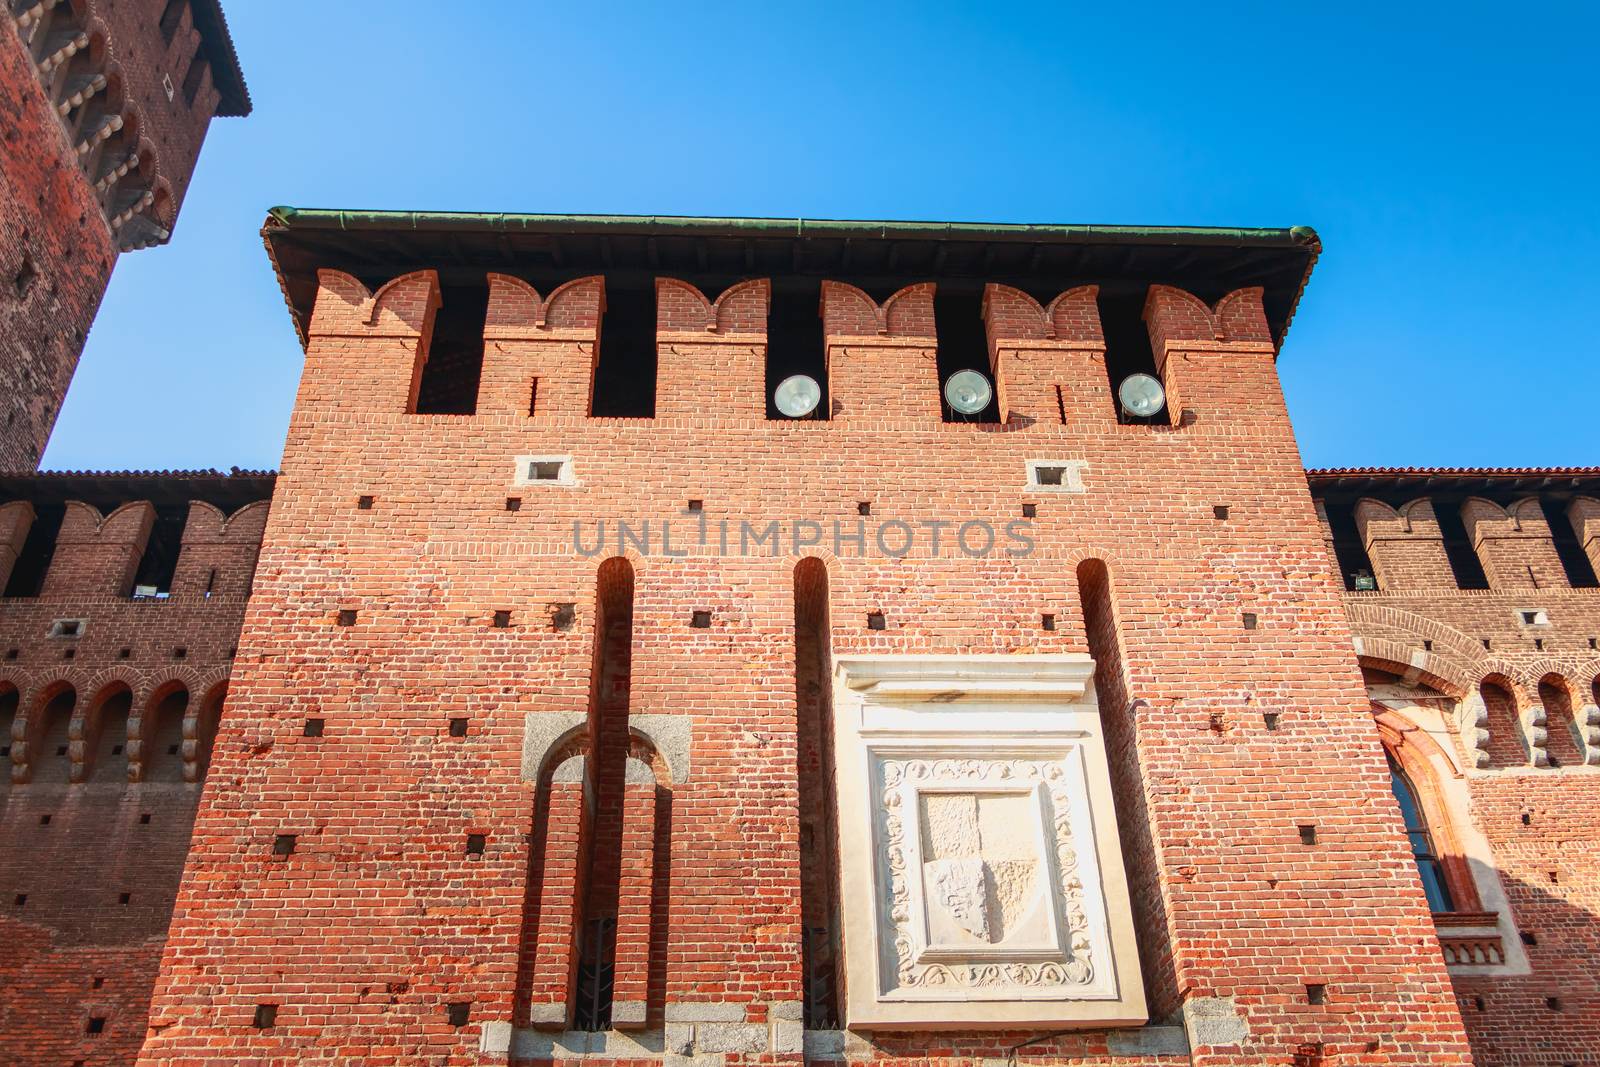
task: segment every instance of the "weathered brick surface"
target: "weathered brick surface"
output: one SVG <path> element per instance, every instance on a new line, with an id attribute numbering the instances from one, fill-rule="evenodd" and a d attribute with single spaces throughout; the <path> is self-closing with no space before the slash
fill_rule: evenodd
<path id="1" fill-rule="evenodd" d="M 1151 310 L 1169 383 L 1194 413 L 1185 426 L 1118 426 L 1109 407 L 1064 425 L 1049 394 L 1019 394 L 1007 430 L 940 423 L 931 344 L 931 292 L 913 285 L 882 309 L 864 295 L 824 286 L 831 391 L 844 408 L 833 422 L 771 422 L 709 406 L 648 420 L 589 419 L 582 405 L 462 416 L 407 415 L 437 287 L 427 271 L 395 280 L 377 297 L 326 271 L 229 705 L 164 961 L 142 1062 L 479 1062 L 480 1027 L 517 1018 L 530 961 L 539 997 L 551 979 L 526 946 L 573 921 L 530 877 L 551 879 L 576 798 L 522 777 L 524 717 L 587 711 L 610 692 L 597 668 L 597 565 L 621 553 L 632 562 L 625 710 L 691 717 L 692 773 L 668 789 L 670 847 L 654 863 L 665 906 L 662 954 L 646 987 L 653 1017 L 694 1009 L 745 1028 L 802 999 L 800 804 L 795 569 L 815 553 L 828 567 L 828 641 L 833 652 L 1084 651 L 1090 647 L 1074 572 L 1083 559 L 1105 560 L 1128 706 L 1105 705 L 1123 725 L 1118 760 L 1143 792 L 1121 809 L 1147 820 L 1145 853 L 1129 857 L 1148 923 L 1140 931 L 1158 1004 L 1193 1009 L 1199 1065 L 1466 1063 L 1463 1029 L 1389 794 L 1388 775 L 1279 390 L 1257 295 L 1226 300 L 1198 336 Z M 881 522 L 984 519 L 1000 530 L 1036 502 L 1032 554 L 968 557 L 949 528 L 936 554 L 920 524 L 918 549 L 898 560 L 869 548 Z M 824 546 L 720 556 L 702 548 L 686 500 L 702 500 L 711 545 L 722 523 L 806 520 L 824 523 Z M 1035 1034 L 916 1034 L 851 1045 L 850 1058 L 918 1061 L 1000 1056 Z M 1079 1064 L 1181 1062 L 1090 1033 L 1048 1039 L 1026 1055 Z M 516 454 L 572 454 L 579 485 L 524 487 L 521 510 L 504 507 Z M 1080 458 L 1087 464 L 1081 496 L 1026 489 L 1028 458 Z M 652 522 L 651 550 L 616 549 L 616 519 Z M 605 797 L 622 795 L 600 770 L 596 834 L 622 833 Z M 832 521 L 866 528 L 867 554 L 832 545 Z M 602 519 L 609 545 L 594 558 L 573 551 L 574 522 L 590 543 Z M 758 364 L 722 387 L 762 395 Z M 577 603 L 575 626 L 552 626 L 549 605 Z M 449 1026 L 446 1004 L 472 1001 L 469 1025 Z M 251 1027 L 257 1004 L 277 1005 L 275 1026 Z M 463 856 L 465 833 L 485 833 L 486 855 Z M 660 522 L 669 518 L 680 557 L 662 552 Z M 293 855 L 272 855 L 281 833 L 299 835 Z M 311 714 L 327 718 L 323 737 L 302 736 Z M 1297 825 L 1318 823 L 1319 844 L 1302 845 Z M 1306 984 L 1326 984 L 1327 1003 L 1307 1004 Z M 448 734 L 450 716 L 472 720 L 465 738 Z"/>
<path id="2" fill-rule="evenodd" d="M 149 523 L 150 504 L 132 500 L 96 531 L 97 508 L 71 503 L 41 596 L 0 599 L 0 796 L 0 1003 L 0 1061 L 9 1064 L 131 1064 L 145 1037 L 149 1001 L 231 666 L 265 505 L 241 510 L 224 526 L 209 503 L 193 505 L 178 574 L 218 571 L 209 596 L 200 580 L 176 585 L 170 598 L 131 600 L 127 593 Z M 79 637 L 47 637 L 58 619 L 78 620 Z M 15 501 L 0 510 L 15 515 L 35 510 L 27 501 Z M 93 1017 L 105 1020 L 101 1034 L 87 1031 Z"/>
<path id="3" fill-rule="evenodd" d="M 1536 499 L 1509 489 L 1504 504 L 1474 499 L 1463 510 L 1493 590 L 1456 590 L 1441 548 L 1429 545 L 1426 565 L 1406 566 L 1395 540 L 1379 541 L 1371 550 L 1383 591 L 1346 594 L 1351 623 L 1360 641 L 1361 663 L 1385 682 L 1385 694 L 1401 681 L 1435 695 L 1448 712 L 1480 696 L 1487 712 L 1476 746 L 1463 731 L 1450 739 L 1471 806 L 1447 812 L 1434 837 L 1472 830 L 1482 835 L 1492 853 L 1492 877 L 1502 886 L 1518 930 L 1525 934 L 1529 974 L 1455 975 L 1454 984 L 1477 1063 L 1492 1065 L 1588 1063 L 1600 1046 L 1600 922 L 1600 867 L 1587 843 L 1600 801 L 1600 698 L 1600 589 L 1571 587 Z M 1399 512 L 1412 517 L 1411 545 L 1430 537 L 1418 518 L 1435 513 L 1423 490 Z M 1582 545 L 1587 497 L 1577 496 L 1565 511 Z M 1361 507 L 1393 525 L 1395 510 L 1363 500 Z M 1545 611 L 1548 625 L 1527 625 L 1524 611 Z M 1542 579 L 1537 589 L 1529 578 L 1529 568 Z"/>
<path id="4" fill-rule="evenodd" d="M 189 4 L 117 3 L 106 0 L 63 0 L 54 4 L 9 5 L 0 17 L 0 125 L 6 165 L 0 169 L 0 471 L 33 470 L 52 429 L 119 251 L 162 242 L 174 225 L 212 115 L 249 112 L 241 81 L 229 88 L 227 101 L 215 85 L 209 56 L 225 53 L 232 80 L 238 76 L 219 16 L 202 18 L 209 28 L 203 35 Z"/>

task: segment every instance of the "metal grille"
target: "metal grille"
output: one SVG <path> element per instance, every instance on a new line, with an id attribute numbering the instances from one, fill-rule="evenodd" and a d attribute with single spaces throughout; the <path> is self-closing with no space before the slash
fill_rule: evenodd
<path id="1" fill-rule="evenodd" d="M 581 1031 L 604 1031 L 610 1028 L 613 995 L 616 923 L 614 916 L 592 919 L 585 925 L 577 974 L 574 1027 Z"/>

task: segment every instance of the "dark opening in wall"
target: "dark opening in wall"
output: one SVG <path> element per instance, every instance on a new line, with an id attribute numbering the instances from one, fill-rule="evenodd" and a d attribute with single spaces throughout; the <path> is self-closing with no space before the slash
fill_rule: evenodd
<path id="1" fill-rule="evenodd" d="M 837 861 L 833 789 L 828 582 L 826 566 L 819 558 L 802 559 L 794 568 L 796 697 L 797 705 L 801 905 L 803 972 L 803 1023 L 807 1029 L 837 1029 L 839 1025 L 836 971 L 840 956 L 838 910 L 835 894 Z"/>
<path id="2" fill-rule="evenodd" d="M 599 357 L 596 363 L 590 414 L 595 417 L 654 417 L 657 364 L 656 335 L 656 309 L 653 279 L 612 278 L 609 274 L 606 279 L 606 307 L 601 328 Z"/>
<path id="3" fill-rule="evenodd" d="M 1565 511 L 1568 501 L 1545 496 L 1540 498 L 1540 504 L 1552 533 L 1555 549 L 1571 586 L 1575 588 L 1593 588 L 1600 584 L 1589 560 Z"/>
<path id="4" fill-rule="evenodd" d="M 188 512 L 188 504 L 179 502 L 168 503 L 157 504 L 155 517 L 147 543 L 136 570 L 131 595 L 137 598 L 164 598 L 169 595 L 177 566 L 183 531 Z"/>
<path id="5" fill-rule="evenodd" d="M 1139 372 L 1160 379 L 1148 329 L 1143 316 L 1148 287 L 1141 285 L 1131 288 L 1115 285 L 1103 285 L 1097 300 L 1106 347 L 1105 365 L 1116 415 L 1119 422 L 1165 424 L 1172 421 L 1165 408 L 1151 416 L 1143 418 L 1124 414 L 1117 399 L 1117 387 L 1128 376 Z"/>
<path id="6" fill-rule="evenodd" d="M 4 597 L 37 597 L 41 591 L 65 512 L 64 504 L 36 505 L 37 512 L 4 590 Z"/>
<path id="7" fill-rule="evenodd" d="M 1336 498 L 1324 498 L 1323 502 L 1333 536 L 1333 548 L 1337 565 L 1346 590 L 1354 590 L 1356 586 L 1356 576 L 1363 573 L 1369 575 L 1373 573 L 1371 562 L 1354 519 L 1354 499 Z"/>
<path id="8" fill-rule="evenodd" d="M 203 76 L 208 66 L 205 54 L 205 46 L 203 41 L 196 49 L 192 57 L 184 79 L 182 89 L 186 105 L 192 108 L 195 103 Z"/>
<path id="9" fill-rule="evenodd" d="M 941 391 L 941 408 L 945 422 L 996 423 L 1000 421 L 997 394 L 993 389 L 993 378 L 982 311 L 982 282 L 962 280 L 941 280 L 935 289 L 934 304 L 937 351 L 938 387 Z M 979 413 L 968 416 L 955 411 L 944 401 L 942 393 L 944 384 L 952 374 L 963 370 L 978 370 L 991 384 L 991 397 L 987 406 Z"/>
<path id="10" fill-rule="evenodd" d="M 1461 499 L 1445 500 L 1434 497 L 1434 510 L 1440 529 L 1447 558 L 1458 587 L 1462 589 L 1489 589 L 1489 583 L 1481 562 L 1469 538 L 1460 514 Z"/>
<path id="11" fill-rule="evenodd" d="M 483 335 L 489 299 L 487 282 L 473 285 L 447 286 L 441 288 L 441 304 L 436 314 L 417 399 L 416 414 L 475 414 L 484 355 Z"/>
<path id="12" fill-rule="evenodd" d="M 596 631 L 591 671 L 589 748 L 595 793 L 593 830 L 589 849 L 578 977 L 576 985 L 574 1027 L 580 1030 L 606 1030 L 610 1025 L 615 954 L 615 935 L 620 889 L 625 768 L 630 744 L 629 720 L 634 584 L 632 564 L 620 557 L 606 560 L 597 571 Z"/>
<path id="13" fill-rule="evenodd" d="M 815 380 L 821 388 L 822 397 L 809 419 L 827 419 L 830 414 L 824 332 L 820 311 L 820 280 L 815 278 L 781 276 L 773 279 L 768 322 L 768 350 L 765 380 L 767 419 L 787 419 L 776 407 L 773 397 L 777 385 L 790 376 L 803 374 Z"/>
<path id="14" fill-rule="evenodd" d="M 187 6 L 188 0 L 168 0 L 159 22 L 160 31 L 164 42 L 170 45 L 174 37 L 183 12 Z"/>

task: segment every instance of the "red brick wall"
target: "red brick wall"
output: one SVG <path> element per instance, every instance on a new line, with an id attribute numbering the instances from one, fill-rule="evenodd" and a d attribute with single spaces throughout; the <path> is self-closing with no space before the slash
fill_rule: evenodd
<path id="1" fill-rule="evenodd" d="M 117 252 L 111 232 L 57 117 L 9 18 L 0 27 L 0 135 L 7 164 L 0 171 L 0 471 L 33 470 L 41 455 L 100 302 Z M 26 262 L 35 274 L 24 292 L 19 294 L 16 281 Z"/>
<path id="2" fill-rule="evenodd" d="M 1453 981 L 1477 1063 L 1488 1065 L 1589 1063 L 1600 1044 L 1600 977 L 1592 963 L 1600 954 L 1600 863 L 1584 842 L 1600 811 L 1600 683 L 1600 590 L 1568 588 L 1542 511 L 1529 500 L 1508 512 L 1488 501 L 1471 501 L 1466 509 L 1470 533 L 1476 524 L 1480 556 L 1497 590 L 1443 589 L 1427 569 L 1413 568 L 1375 593 L 1347 593 L 1348 612 L 1361 645 L 1363 663 L 1444 694 L 1449 709 L 1478 691 L 1485 695 L 1487 736 L 1471 747 L 1459 735 L 1453 739 L 1470 798 L 1470 811 L 1451 812 L 1450 818 L 1483 834 L 1518 929 L 1532 940 L 1524 946 L 1530 973 L 1455 977 Z M 1549 625 L 1528 626 L 1521 612 L 1545 610 Z M 1570 510 L 1581 542 L 1581 503 Z M 1528 578 L 1529 565 L 1544 579 L 1536 589 Z"/>
<path id="3" fill-rule="evenodd" d="M 0 471 L 34 470 L 55 421 L 120 248 L 143 247 L 149 240 L 132 216 L 148 217 L 163 232 L 172 230 L 219 95 L 208 72 L 199 77 L 191 104 L 184 89 L 200 38 L 186 4 L 167 41 L 158 22 L 165 4 L 64 1 L 24 23 L 7 14 L 0 24 L 0 128 L 6 164 L 0 175 Z M 15 280 L 26 268 L 33 280 L 20 293 Z M 163 78 L 176 90 L 169 100 Z M 74 42 L 63 51 L 55 42 Z"/>
<path id="4" fill-rule="evenodd" d="M 459 417 L 405 414 L 437 287 L 429 271 L 404 277 L 377 298 L 326 272 L 214 769 L 231 786 L 203 803 L 155 1000 L 144 1063 L 250 1059 L 333 1063 L 384 1055 L 411 1062 L 475 1063 L 483 1024 L 511 1021 L 528 926 L 537 785 L 522 776 L 524 717 L 590 708 L 598 560 L 615 553 L 615 519 L 653 523 L 651 551 L 629 550 L 635 568 L 628 708 L 691 717 L 692 773 L 672 786 L 663 952 L 648 992 L 653 1012 L 729 1004 L 760 1027 L 802 998 L 794 550 L 721 557 L 696 548 L 684 501 L 701 499 L 712 545 L 722 522 L 796 520 L 880 523 L 983 519 L 1000 528 L 1037 503 L 1031 556 L 966 557 L 946 528 L 941 549 L 896 559 L 825 549 L 832 652 L 1086 651 L 1075 572 L 1083 558 L 1107 561 L 1129 699 L 1140 702 L 1135 762 L 1152 850 L 1129 860 L 1157 877 L 1165 927 L 1142 929 L 1188 1007 L 1238 1014 L 1244 1044 L 1199 1027 L 1193 1064 L 1464 1064 L 1465 1038 L 1388 790 L 1386 770 L 1281 396 L 1257 293 L 1235 294 L 1197 338 L 1150 310 L 1168 385 L 1194 414 L 1185 426 L 1117 426 L 1111 410 L 1067 424 L 1025 389 L 1009 405 L 1029 421 L 1007 431 L 940 422 L 928 287 L 911 286 L 882 308 L 863 294 L 825 287 L 831 393 L 843 408 L 832 422 L 774 422 L 708 406 L 653 420 L 589 420 L 585 407 Z M 887 1035 L 853 1058 L 999 1057 L 1034 1034 Z M 579 485 L 525 487 L 520 511 L 504 508 L 516 454 L 571 453 Z M 1149 1054 L 1116 1056 L 1105 1033 L 1048 1039 L 1028 1053 L 1073 1063 L 1172 1063 Z M 1029 491 L 1029 458 L 1084 460 L 1084 494 Z M 573 524 L 604 520 L 610 547 L 593 559 L 572 550 Z M 725 389 L 763 395 L 759 366 L 730 365 Z M 552 627 L 548 604 L 578 603 L 576 626 Z M 461 854 L 468 829 L 488 836 L 481 859 Z M 473 1002 L 467 1027 L 448 1025 L 448 1003 Z M 251 1027 L 258 1004 L 278 1006 L 272 1029 Z M 661 551 L 660 520 L 675 520 L 674 556 Z M 293 856 L 272 856 L 279 833 L 299 834 Z M 309 715 L 327 717 L 323 737 L 302 736 Z M 1326 1004 L 1307 1003 L 1306 984 L 1327 984 Z M 1300 823 L 1319 824 L 1319 844 L 1301 844 Z M 472 719 L 465 738 L 448 734 L 450 716 Z M 491 626 L 494 610 L 511 610 L 512 626 Z"/>
<path id="5" fill-rule="evenodd" d="M 73 505 L 41 597 L 0 599 L 0 789 L 0 975 L 0 1062 L 19 1065 L 132 1064 L 145 1037 L 149 1000 L 190 837 L 240 623 L 264 505 L 236 512 L 226 529 L 195 518 L 215 508 L 196 503 L 178 574 L 216 567 L 219 573 L 212 595 L 185 582 L 166 600 L 129 600 L 122 577 L 132 578 L 126 538 L 114 537 L 114 546 L 70 542 L 95 533 L 88 505 Z M 136 501 L 107 523 L 107 535 L 132 522 L 130 535 L 147 533 L 149 504 Z M 81 637 L 48 638 L 53 620 L 81 619 Z M 105 1019 L 103 1033 L 87 1033 L 94 1017 Z"/>

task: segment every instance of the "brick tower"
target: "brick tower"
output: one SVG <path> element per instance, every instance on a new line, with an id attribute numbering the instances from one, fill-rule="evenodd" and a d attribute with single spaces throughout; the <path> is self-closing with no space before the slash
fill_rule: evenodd
<path id="1" fill-rule="evenodd" d="M 274 211 L 266 238 L 306 346 L 306 363 L 210 772 L 153 999 L 141 1064 L 232 1062 L 737 1065 L 1041 1063 L 1091 1067 L 1405 1067 L 1469 1063 L 1468 1041 L 1404 829 L 1274 367 L 1277 350 L 1319 247 L 1311 232 Z M 998 402 L 964 420 L 940 404 L 940 382 L 961 368 L 993 373 Z M 1160 377 L 1170 404 L 1142 420 L 1118 410 L 1114 385 L 1132 371 Z M 821 386 L 813 417 L 786 420 L 770 406 L 773 384 L 799 372 Z"/>
<path id="2" fill-rule="evenodd" d="M 243 116 L 251 105 L 218 0 L 6 0 L 6 26 L 0 29 L 0 126 L 4 139 L 0 170 L 0 471 L 33 470 L 44 450 L 118 254 L 169 240 L 204 137 L 213 116 Z"/>

